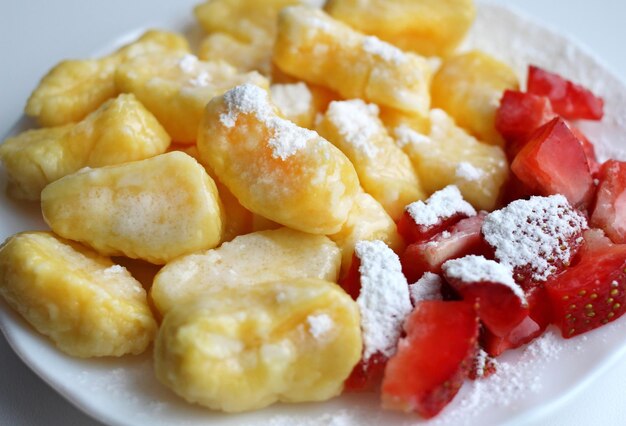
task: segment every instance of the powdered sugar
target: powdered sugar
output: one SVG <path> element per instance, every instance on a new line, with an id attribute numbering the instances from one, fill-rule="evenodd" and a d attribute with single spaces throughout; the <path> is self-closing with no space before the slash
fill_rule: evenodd
<path id="1" fill-rule="evenodd" d="M 441 277 L 438 275 L 427 271 L 416 283 L 409 285 L 409 291 L 411 300 L 414 306 L 420 301 L 437 300 L 442 300 L 441 288 L 443 283 Z"/>
<path id="2" fill-rule="evenodd" d="M 199 59 L 194 55 L 190 54 L 186 54 L 179 60 L 178 65 L 181 70 L 186 73 L 193 73 L 198 65 Z"/>
<path id="3" fill-rule="evenodd" d="M 312 95 L 307 85 L 303 82 L 300 82 L 292 84 L 273 84 L 270 89 L 272 100 L 277 107 L 284 113 L 294 116 L 297 116 L 308 113 L 311 107 L 312 101 Z"/>
<path id="4" fill-rule="evenodd" d="M 408 145 L 417 144 L 431 143 L 432 142 L 430 138 L 417 132 L 406 125 L 400 125 L 394 129 L 394 132 L 396 143 L 401 149 Z"/>
<path id="5" fill-rule="evenodd" d="M 513 272 L 511 267 L 485 258 L 482 256 L 469 255 L 462 258 L 450 260 L 443 264 L 442 269 L 446 277 L 458 280 L 464 283 L 470 283 L 485 282 L 500 283 L 510 288 L 517 297 L 524 303 L 526 303 L 526 298 L 522 289 L 513 279 Z"/>
<path id="6" fill-rule="evenodd" d="M 378 148 L 370 142 L 374 136 L 381 131 L 381 125 L 378 118 L 379 108 L 374 104 L 367 104 L 363 101 L 358 99 L 347 101 L 334 101 L 330 103 L 326 114 L 328 119 L 334 124 L 345 141 L 368 158 L 374 158 L 378 153 Z"/>
<path id="7" fill-rule="evenodd" d="M 392 45 L 381 40 L 374 36 L 368 36 L 364 38 L 362 46 L 366 52 L 379 57 L 385 61 L 393 63 L 397 65 L 402 64 L 406 59 L 406 55 L 403 51 Z"/>
<path id="8" fill-rule="evenodd" d="M 319 137 L 315 132 L 299 127 L 290 121 L 277 116 L 269 101 L 267 92 L 259 87 L 252 84 L 245 84 L 236 87 L 225 94 L 224 99 L 227 111 L 220 115 L 220 121 L 226 128 L 233 128 L 240 114 L 254 114 L 256 118 L 268 127 L 274 133 L 267 142 L 272 149 L 272 156 L 285 160 L 306 146 L 308 141 Z"/>
<path id="9" fill-rule="evenodd" d="M 363 359 L 368 360 L 373 354 L 380 353 L 389 357 L 395 353 L 403 322 L 412 309 L 407 282 L 402 272 L 399 258 L 386 244 L 379 240 L 374 241 L 358 241 L 355 247 L 355 253 L 360 260 L 360 266 L 359 270 L 361 286 L 360 294 L 357 300 L 361 315 L 361 325 L 364 346 Z"/>
<path id="10" fill-rule="evenodd" d="M 463 179 L 467 181 L 477 181 L 481 179 L 485 176 L 485 172 L 483 170 L 476 167 L 468 162 L 460 162 L 457 166 L 455 173 L 457 177 Z"/>
<path id="11" fill-rule="evenodd" d="M 307 318 L 307 322 L 309 326 L 309 331 L 314 338 L 318 340 L 322 339 L 334 326 L 334 322 L 331 317 L 326 314 L 318 314 L 316 315 L 309 315 Z"/>
<path id="12" fill-rule="evenodd" d="M 481 378 L 484 376 L 489 358 L 487 352 L 482 348 L 478 350 L 474 363 L 474 370 L 477 378 Z M 497 366 L 497 362 L 495 359 L 491 361 Z"/>
<path id="13" fill-rule="evenodd" d="M 464 200 L 458 187 L 450 185 L 445 188 L 434 193 L 431 196 L 426 202 L 418 201 L 412 203 L 406 206 L 406 210 L 417 225 L 426 226 L 431 226 L 436 224 L 443 220 L 458 214 L 462 214 L 470 217 L 477 215 L 476 211 L 469 203 Z"/>
<path id="14" fill-rule="evenodd" d="M 587 227 L 587 222 L 585 218 L 571 207 L 565 197 L 561 195 L 554 195 L 549 197 L 532 197 L 528 200 L 518 200 L 511 203 L 505 208 L 491 213 L 486 217 L 482 227 L 482 231 L 486 241 L 495 249 L 496 258 L 501 262 L 514 268 L 530 267 L 533 281 L 545 281 L 556 269 L 554 262 L 568 263 L 572 255 L 568 241 Z"/>

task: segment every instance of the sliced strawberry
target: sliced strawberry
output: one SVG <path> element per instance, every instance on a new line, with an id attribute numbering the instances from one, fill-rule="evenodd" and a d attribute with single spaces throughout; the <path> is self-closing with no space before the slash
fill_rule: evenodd
<path id="1" fill-rule="evenodd" d="M 526 290 L 544 282 L 551 276 L 559 273 L 571 264 L 583 241 L 582 234 L 587 227 L 587 221 L 578 211 L 574 210 L 562 194 L 546 197 L 534 196 L 527 200 L 516 200 L 504 208 L 493 212 L 486 217 L 482 227 L 483 238 L 493 248 L 496 260 L 513 268 L 515 281 Z"/>
<path id="2" fill-rule="evenodd" d="M 626 162 L 614 160 L 610 160 L 603 164 L 599 174 L 599 183 L 597 190 L 596 204 L 591 217 L 591 224 L 602 229 L 610 237 L 613 242 L 622 244 L 626 243 Z"/>
<path id="3" fill-rule="evenodd" d="M 512 160 L 535 130 L 553 119 L 557 116 L 554 112 L 549 99 L 545 97 L 517 91 L 505 90 L 496 114 L 496 128 L 507 141 L 507 156 Z"/>
<path id="4" fill-rule="evenodd" d="M 507 350 L 516 348 L 531 341 L 542 334 L 551 322 L 551 307 L 545 290 L 543 286 L 529 288 L 525 293 L 529 308 L 529 316 L 527 317 L 505 336 L 497 336 L 488 330 L 484 330 L 482 337 L 482 345 L 490 356 L 497 357 Z"/>
<path id="5" fill-rule="evenodd" d="M 444 262 L 473 253 L 480 254 L 484 251 L 485 244 L 481 235 L 481 229 L 486 213 L 482 212 L 475 216 L 461 220 L 449 229 L 444 230 L 427 241 L 419 243 L 415 243 L 408 246 L 401 257 L 403 271 L 409 282 L 414 282 L 426 272 L 439 273 Z"/>
<path id="6" fill-rule="evenodd" d="M 361 327 L 363 339 L 363 350 L 362 359 L 353 370 L 345 385 L 347 390 L 354 391 L 368 390 L 380 382 L 385 365 L 389 357 L 395 353 L 397 342 L 401 335 L 402 325 L 412 309 L 408 284 L 401 270 L 399 257 L 383 241 L 358 241 L 355 246 L 353 261 L 349 270 L 340 282 L 343 288 L 355 299 L 360 311 Z"/>
<path id="7" fill-rule="evenodd" d="M 490 376 L 496 372 L 498 364 L 496 360 L 485 351 L 483 349 L 479 349 L 475 357 L 474 362 L 471 369 L 469 373 L 469 378 L 472 380 L 477 380 L 486 378 Z"/>
<path id="8" fill-rule="evenodd" d="M 549 72 L 535 66 L 530 66 L 529 69 L 527 91 L 532 94 L 549 97 L 554 111 L 566 119 L 581 119 L 600 120 L 603 116 L 603 111 L 604 101 L 589 90 L 582 86 L 565 79 L 557 74 Z"/>
<path id="9" fill-rule="evenodd" d="M 597 246 L 597 242 L 593 248 L 584 251 L 579 263 L 547 282 L 546 289 L 553 309 L 553 320 L 561 330 L 563 337 L 568 338 L 591 330 L 616 319 L 622 315 L 626 308 L 626 245 L 620 244 L 608 244 L 602 247 Z"/>
<path id="10" fill-rule="evenodd" d="M 514 282 L 511 268 L 480 256 L 469 255 L 462 258 L 447 261 L 443 266 L 444 277 L 461 296 L 465 300 L 477 303 L 479 317 L 484 325 L 495 335 L 501 337 L 506 336 L 529 315 L 528 304 L 524 293 L 520 286 Z"/>
<path id="11" fill-rule="evenodd" d="M 397 353 L 389 361 L 385 370 L 382 388 L 383 407 L 416 412 L 426 418 L 431 418 L 441 411 L 454 397 L 468 375 L 476 354 L 479 328 L 478 318 L 473 303 L 464 301 L 453 302 L 437 301 L 425 301 L 419 303 L 405 323 L 406 337 L 400 340 Z"/>
<path id="12" fill-rule="evenodd" d="M 522 182 L 534 191 L 542 195 L 563 194 L 573 206 L 585 208 L 590 204 L 595 189 L 584 148 L 564 120 L 557 118 L 542 127 L 533 135 L 531 139 L 517 155 L 511 165 L 511 169 Z"/>
<path id="13" fill-rule="evenodd" d="M 419 201 L 412 203 L 407 206 L 403 215 L 398 223 L 398 231 L 408 245 L 409 244 L 425 241 L 461 220 L 468 217 L 476 215 L 475 209 L 468 203 L 463 198 L 459 190 L 456 186 L 451 185 L 432 194 L 430 198 L 425 201 Z"/>

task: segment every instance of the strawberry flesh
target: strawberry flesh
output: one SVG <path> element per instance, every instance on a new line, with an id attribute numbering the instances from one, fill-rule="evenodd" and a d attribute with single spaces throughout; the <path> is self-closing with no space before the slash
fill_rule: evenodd
<path id="1" fill-rule="evenodd" d="M 565 79 L 557 74 L 549 72 L 535 66 L 530 66 L 528 76 L 528 86 L 527 91 L 532 94 L 549 97 L 554 111 L 566 119 L 581 119 L 598 120 L 602 119 L 604 102 L 601 98 L 595 95 L 589 90 L 582 86 Z"/>
<path id="2" fill-rule="evenodd" d="M 527 186 L 541 195 L 563 194 L 573 206 L 580 208 L 586 208 L 590 203 L 593 197 L 595 188 L 585 152 L 580 142 L 564 120 L 557 118 L 538 129 L 531 139 L 517 155 L 511 166 L 512 172 Z"/>
<path id="3" fill-rule="evenodd" d="M 592 226 L 601 228 L 611 239 L 615 243 L 623 244 L 626 243 L 626 162 L 614 160 L 610 160 L 603 164 L 599 174 L 599 184 L 597 188 L 596 204 L 591 217 L 591 222 Z"/>
<path id="4" fill-rule="evenodd" d="M 453 302 L 439 301 L 423 301 L 418 304 L 405 323 L 406 337 L 400 340 L 397 353 L 389 360 L 385 369 L 382 387 L 383 407 L 410 412 L 416 412 L 425 418 L 431 418 L 440 412 L 454 397 L 468 376 L 476 354 L 479 328 L 478 318 L 473 303 L 464 301 Z"/>
<path id="5" fill-rule="evenodd" d="M 409 282 L 415 282 L 426 272 L 440 273 L 442 265 L 448 260 L 464 256 L 468 254 L 482 254 L 486 249 L 486 244 L 481 237 L 481 229 L 486 213 L 481 211 L 478 215 L 461 220 L 452 227 L 443 230 L 426 241 L 409 245 L 401 257 L 403 271 Z"/>

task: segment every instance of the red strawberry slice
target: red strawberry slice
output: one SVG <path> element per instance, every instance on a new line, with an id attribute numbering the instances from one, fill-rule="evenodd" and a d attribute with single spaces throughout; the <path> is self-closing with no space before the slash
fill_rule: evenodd
<path id="1" fill-rule="evenodd" d="M 493 249 L 496 260 L 513 268 L 515 281 L 526 290 L 544 282 L 551 276 L 559 273 L 572 263 L 573 259 L 583 242 L 582 233 L 587 227 L 587 221 L 578 211 L 574 209 L 561 194 L 547 197 L 534 196 L 527 200 L 516 200 L 504 208 L 490 213 L 485 219 L 482 228 L 483 238 Z"/>
<path id="2" fill-rule="evenodd" d="M 599 173 L 600 169 L 600 164 L 597 159 L 594 145 L 581 130 L 574 126 L 570 126 L 570 128 L 581 144 L 585 153 L 590 170 L 590 171 L 594 177 Z"/>
<path id="3" fill-rule="evenodd" d="M 581 119 L 600 120 L 603 116 L 603 111 L 604 101 L 589 90 L 582 86 L 565 79 L 557 74 L 549 72 L 535 66 L 529 66 L 528 85 L 527 91 L 532 94 L 548 97 L 552 104 L 553 110 L 566 119 Z"/>
<path id="4" fill-rule="evenodd" d="M 608 244 L 599 248 L 596 240 L 594 248 L 583 250 L 579 263 L 547 282 L 546 289 L 553 309 L 553 320 L 560 329 L 563 337 L 569 338 L 601 326 L 618 318 L 623 314 L 626 308 L 626 245 L 620 244 Z"/>
<path id="5" fill-rule="evenodd" d="M 355 253 L 353 254 L 352 261 L 350 266 L 348 270 L 343 277 L 339 280 L 339 284 L 344 290 L 348 294 L 355 300 L 357 299 L 360 293 L 360 275 L 359 271 L 360 265 L 360 260 Z"/>
<path id="6" fill-rule="evenodd" d="M 473 303 L 465 301 L 450 302 L 442 301 L 424 301 L 419 303 L 405 323 L 406 337 L 400 340 L 397 353 L 388 361 L 384 374 L 382 389 L 383 406 L 386 408 L 417 412 L 425 418 L 431 418 L 440 412 L 455 396 L 469 373 L 476 354 L 479 328 L 478 318 Z"/>
<path id="7" fill-rule="evenodd" d="M 551 322 L 551 307 L 545 290 L 543 286 L 529 288 L 525 293 L 529 308 L 529 316 L 527 317 L 505 336 L 501 337 L 496 335 L 485 329 L 481 338 L 483 346 L 490 356 L 497 357 L 507 350 L 516 348 L 531 341 L 535 338 L 540 336 Z"/>
<path id="8" fill-rule="evenodd" d="M 443 266 L 444 277 L 461 296 L 465 300 L 477 303 L 479 317 L 486 328 L 496 336 L 501 337 L 506 336 L 529 315 L 528 303 L 522 289 L 513 279 L 511 268 L 480 256 L 469 255 L 462 258 L 447 261 Z"/>
<path id="9" fill-rule="evenodd" d="M 563 194 L 575 207 L 586 208 L 590 203 L 594 194 L 594 185 L 586 154 L 580 142 L 564 120 L 556 118 L 536 131 L 529 141 L 517 155 L 511 165 L 511 170 L 522 182 L 532 190 L 542 195 Z"/>
<path id="10" fill-rule="evenodd" d="M 442 231 L 458 222 L 459 220 L 476 215 L 475 209 L 468 203 L 463 198 L 459 190 L 456 186 L 451 185 L 432 194 L 430 198 L 425 201 L 419 201 L 412 203 L 407 206 L 403 215 L 398 223 L 398 231 L 408 245 L 414 243 L 425 241 Z"/>
<path id="11" fill-rule="evenodd" d="M 482 254 L 485 250 L 486 245 L 481 237 L 481 229 L 486 213 L 482 212 L 477 215 L 460 221 L 450 228 L 444 230 L 427 241 L 409 245 L 401 257 L 403 271 L 409 282 L 414 282 L 426 272 L 439 273 L 444 262 L 473 253 Z"/>
<path id="12" fill-rule="evenodd" d="M 613 242 L 622 244 L 626 243 L 626 162 L 614 160 L 610 160 L 603 164 L 599 174 L 599 183 L 597 190 L 596 204 L 591 217 L 591 224 L 602 229 L 610 237 Z"/>
<path id="13" fill-rule="evenodd" d="M 506 90 L 504 93 L 497 111 L 495 124 L 497 129 L 507 142 L 507 153 L 510 160 L 512 160 L 535 130 L 553 119 L 557 116 L 554 112 L 549 99 L 543 96 L 538 96 L 533 94 L 516 91 Z"/>
<path id="14" fill-rule="evenodd" d="M 364 392 L 374 390 L 380 385 L 388 359 L 383 355 L 379 353 L 373 355 L 365 362 L 362 358 L 359 362 L 353 369 L 350 375 L 344 383 L 344 390 L 347 392 Z"/>

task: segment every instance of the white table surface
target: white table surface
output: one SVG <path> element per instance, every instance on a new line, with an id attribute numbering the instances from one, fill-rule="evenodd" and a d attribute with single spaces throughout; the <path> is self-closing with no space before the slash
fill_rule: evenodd
<path id="1" fill-rule="evenodd" d="M 164 10 L 153 7 L 150 0 L 109 0 L 105 2 L 72 0 L 56 1 L 36 0 L 14 1 L 2 0 L 0 11 L 0 135 L 4 135 L 19 118 L 27 96 L 44 73 L 61 58 L 84 57 L 122 34 L 147 25 L 158 25 Z M 626 59 L 622 46 L 626 39 L 626 2 L 618 0 L 491 0 L 498 3 L 511 5 L 572 36 L 590 49 L 626 82 Z M 0 425 L 80 425 L 91 426 L 100 424 L 77 410 L 51 389 L 24 365 L 11 350 L 4 337 L 0 335 Z M 569 426 L 582 425 L 626 425 L 626 405 L 623 400 L 623 393 L 626 388 L 626 358 L 555 412 L 540 420 L 537 425 Z M 165 8 L 181 16 L 181 10 L 187 12 L 195 2 L 188 0 L 173 0 Z M 116 20 L 102 19 L 103 11 L 108 18 L 111 9 L 118 11 Z"/>

